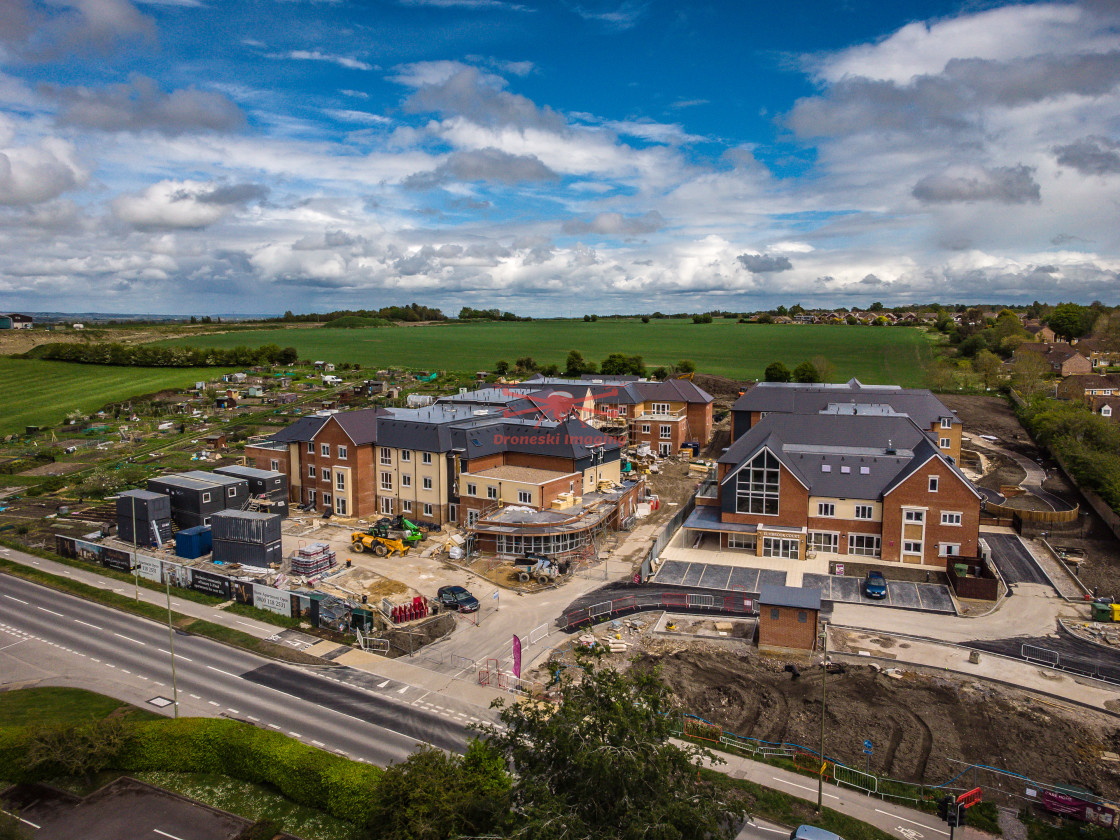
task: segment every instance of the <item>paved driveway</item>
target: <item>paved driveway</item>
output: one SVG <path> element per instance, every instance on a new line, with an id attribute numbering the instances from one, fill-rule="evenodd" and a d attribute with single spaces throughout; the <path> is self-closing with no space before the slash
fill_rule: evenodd
<path id="1" fill-rule="evenodd" d="M 981 535 L 991 548 L 993 560 L 1008 585 L 1019 583 L 1031 583 L 1051 585 L 1049 580 L 1043 573 L 1037 562 L 1017 535 L 986 532 Z"/>
<path id="2" fill-rule="evenodd" d="M 787 576 L 785 571 L 778 570 L 678 561 L 666 561 L 660 568 L 653 579 L 654 584 L 686 586 L 726 590 L 741 590 L 758 593 L 760 585 L 785 585 Z"/>

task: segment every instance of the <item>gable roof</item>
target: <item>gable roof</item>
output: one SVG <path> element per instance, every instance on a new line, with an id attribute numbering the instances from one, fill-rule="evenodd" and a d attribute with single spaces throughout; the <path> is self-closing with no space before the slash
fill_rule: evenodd
<path id="1" fill-rule="evenodd" d="M 328 416 L 324 415 L 310 415 L 299 419 L 289 426 L 269 436 L 268 440 L 281 443 L 304 442 L 311 441 L 320 428 L 327 422 Z"/>
<path id="2" fill-rule="evenodd" d="M 758 383 L 735 402 L 732 411 L 789 414 L 845 413 L 858 411 L 844 406 L 867 405 L 888 406 L 895 414 L 909 416 L 920 428 L 927 429 L 942 418 L 949 417 L 956 423 L 960 422 L 953 413 L 927 389 L 906 389 L 893 385 L 866 385 L 853 378 L 844 384 Z"/>
<path id="3" fill-rule="evenodd" d="M 638 382 L 633 385 L 644 400 L 664 400 L 706 404 L 715 401 L 712 396 L 689 380 L 677 379 L 670 379 L 658 382 Z"/>

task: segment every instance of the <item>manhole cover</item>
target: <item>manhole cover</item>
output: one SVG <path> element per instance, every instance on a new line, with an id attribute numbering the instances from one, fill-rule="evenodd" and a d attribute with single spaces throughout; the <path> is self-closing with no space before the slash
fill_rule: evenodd
<path id="1" fill-rule="evenodd" d="M 158 696 L 147 701 L 148 703 L 157 707 L 162 708 L 173 704 L 172 700 L 162 696 Z"/>

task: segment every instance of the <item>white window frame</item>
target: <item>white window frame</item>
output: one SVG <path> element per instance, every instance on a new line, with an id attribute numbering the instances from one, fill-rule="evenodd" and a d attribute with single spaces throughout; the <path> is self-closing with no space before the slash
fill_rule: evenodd
<path id="1" fill-rule="evenodd" d="M 473 483 L 467 483 L 466 488 L 466 496 L 477 497 L 477 485 Z"/>
<path id="2" fill-rule="evenodd" d="M 402 463 L 406 463 L 411 462 L 411 450 L 405 449 L 400 451 L 400 459 Z"/>
<path id="3" fill-rule="evenodd" d="M 940 438 L 939 443 L 941 449 L 950 449 L 952 445 L 951 438 Z"/>
<path id="4" fill-rule="evenodd" d="M 866 466 L 861 466 L 859 471 L 861 475 L 870 475 L 870 467 Z"/>
<path id="5" fill-rule="evenodd" d="M 236 498 L 237 494 L 237 487 L 228 487 L 227 490 L 227 498 Z"/>
<path id="6" fill-rule="evenodd" d="M 340 471 L 335 473 L 335 489 L 341 491 L 345 491 L 345 473 Z"/>
<path id="7" fill-rule="evenodd" d="M 313 465 L 308 465 L 308 478 L 316 478 L 317 476 L 316 467 Z"/>
<path id="8" fill-rule="evenodd" d="M 203 492 L 202 497 L 202 503 L 209 503 L 211 500 L 211 492 Z"/>
<path id="9" fill-rule="evenodd" d="M 649 435 L 651 431 L 651 424 L 647 423 L 643 423 L 641 426 L 641 434 Z"/>
<path id="10" fill-rule="evenodd" d="M 628 417 L 628 406 L 624 405 L 619 405 L 618 409 L 618 413 L 619 417 Z"/>
<path id="11" fill-rule="evenodd" d="M 800 539 L 794 538 L 763 536 L 763 556 L 795 560 L 800 559 Z"/>
<path id="12" fill-rule="evenodd" d="M 314 441 L 307 441 L 307 454 L 314 454 Z"/>
<path id="13" fill-rule="evenodd" d="M 348 450 L 347 446 L 341 445 L 337 445 L 337 460 L 348 460 Z"/>
<path id="14" fill-rule="evenodd" d="M 937 493 L 939 488 L 939 476 L 933 475 L 928 476 L 928 489 L 930 493 Z"/>
<path id="15" fill-rule="evenodd" d="M 923 553 L 923 541 L 919 540 L 904 540 L 902 552 L 905 555 L 914 555 L 921 556 Z"/>
<path id="16" fill-rule="evenodd" d="M 661 441 L 658 445 L 658 452 L 659 456 L 665 457 L 672 454 L 672 446 L 671 442 Z"/>
<path id="17" fill-rule="evenodd" d="M 400 476 L 400 484 L 402 488 L 412 487 L 412 477 L 409 473 L 405 473 Z"/>
<path id="18" fill-rule="evenodd" d="M 870 521 L 874 519 L 874 505 L 868 505 L 856 504 L 854 510 L 855 510 L 854 517 L 857 520 Z M 861 513 L 866 513 L 866 515 L 861 515 Z"/>
<path id="19" fill-rule="evenodd" d="M 941 417 L 940 420 L 940 427 L 943 429 L 951 429 L 953 424 L 952 418 L 948 417 Z"/>
<path id="20" fill-rule="evenodd" d="M 411 500 L 406 499 L 401 501 L 402 509 L 402 513 L 411 514 L 413 504 Z"/>
<path id="21" fill-rule="evenodd" d="M 429 490 L 433 489 L 433 481 L 431 477 L 426 476 L 422 478 L 422 488 L 425 490 Z"/>
<path id="22" fill-rule="evenodd" d="M 952 557 L 960 556 L 960 544 L 956 543 L 949 543 L 941 542 L 938 547 L 938 556 L 943 557 L 954 556 Z"/>
<path id="23" fill-rule="evenodd" d="M 342 516 L 347 516 L 347 503 L 345 498 L 335 498 L 335 513 Z"/>
<path id="24" fill-rule="evenodd" d="M 830 518 L 835 517 L 835 503 L 819 502 L 818 505 L 818 512 L 816 516 Z"/>
<path id="25" fill-rule="evenodd" d="M 489 500 L 498 500 L 498 488 L 492 485 L 488 485 L 486 489 L 486 498 Z"/>
<path id="26" fill-rule="evenodd" d="M 831 473 L 831 464 L 821 464 L 821 473 Z"/>
<path id="27" fill-rule="evenodd" d="M 428 465 L 432 464 L 433 461 L 431 452 L 421 452 L 421 460 L 422 464 Z"/>
<path id="28" fill-rule="evenodd" d="M 393 473 L 383 471 L 380 474 L 379 490 L 387 492 L 393 492 L 393 486 Z"/>
<path id="29" fill-rule="evenodd" d="M 963 516 L 961 512 L 947 511 L 943 511 L 941 515 L 941 525 L 952 527 L 960 527 L 962 524 Z"/>
<path id="30" fill-rule="evenodd" d="M 379 460 L 379 464 L 385 466 L 392 466 L 392 450 L 388 447 L 380 447 Z"/>
<path id="31" fill-rule="evenodd" d="M 849 533 L 848 538 L 848 554 L 854 556 L 881 557 L 881 536 L 876 534 Z"/>
<path id="32" fill-rule="evenodd" d="M 671 403 L 666 403 L 655 402 L 651 404 L 650 413 L 656 415 L 667 415 L 671 413 Z"/>
<path id="33" fill-rule="evenodd" d="M 324 507 L 328 508 L 332 507 L 332 494 L 325 492 L 322 495 L 322 500 Z"/>
<path id="34" fill-rule="evenodd" d="M 328 483 L 331 481 L 331 470 L 328 468 L 323 468 L 321 471 L 321 479 Z"/>
<path id="35" fill-rule="evenodd" d="M 519 490 L 518 493 L 518 504 L 532 504 L 532 495 L 531 491 Z"/>
<path id="36" fill-rule="evenodd" d="M 307 493 L 308 497 L 308 504 L 313 507 L 316 503 L 317 493 L 315 489 L 308 489 Z"/>
<path id="37" fill-rule="evenodd" d="M 423 503 L 423 515 L 427 517 L 433 516 L 434 509 L 432 503 Z"/>
<path id="38" fill-rule="evenodd" d="M 322 443 L 320 446 L 320 456 L 330 458 L 330 443 Z"/>
<path id="39" fill-rule="evenodd" d="M 781 467 L 778 458 L 766 448 L 755 454 L 737 473 L 734 489 L 735 495 L 734 512 L 767 516 L 778 516 L 780 512 Z M 760 462 L 761 466 L 755 466 L 756 462 Z"/>
<path id="40" fill-rule="evenodd" d="M 394 513 L 394 497 L 384 496 L 381 499 L 381 513 L 391 515 Z"/>
<path id="41" fill-rule="evenodd" d="M 669 424 L 660 424 L 659 433 L 659 440 L 671 440 L 672 436 L 672 426 Z"/>
<path id="42" fill-rule="evenodd" d="M 1112 417 L 1112 407 L 1108 405 L 1102 407 L 1100 414 L 1105 417 Z"/>
<path id="43" fill-rule="evenodd" d="M 728 534 L 727 545 L 729 549 L 756 551 L 757 545 L 757 537 L 753 534 L 749 534 L 732 532 Z"/>
<path id="44" fill-rule="evenodd" d="M 904 513 L 904 522 L 908 524 L 924 524 L 925 520 L 925 511 L 921 510 L 906 510 Z"/>
<path id="45" fill-rule="evenodd" d="M 270 469 L 274 472 L 279 472 L 279 461 L 275 459 L 270 459 Z"/>
<path id="46" fill-rule="evenodd" d="M 839 532 L 830 532 L 810 531 L 807 536 L 807 551 L 830 553 L 838 553 L 839 549 Z"/>

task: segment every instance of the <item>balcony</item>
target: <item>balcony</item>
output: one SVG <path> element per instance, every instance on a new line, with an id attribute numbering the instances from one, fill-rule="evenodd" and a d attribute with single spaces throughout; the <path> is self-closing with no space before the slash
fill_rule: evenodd
<path id="1" fill-rule="evenodd" d="M 697 491 L 697 498 L 708 499 L 717 499 L 719 495 L 719 486 L 718 481 L 714 478 L 709 478 L 702 482 Z"/>
<path id="2" fill-rule="evenodd" d="M 671 410 L 667 412 L 648 410 L 650 411 L 644 411 L 634 418 L 635 420 L 650 421 L 666 421 L 683 419 L 687 413 L 687 408 L 681 408 L 676 410 Z"/>

